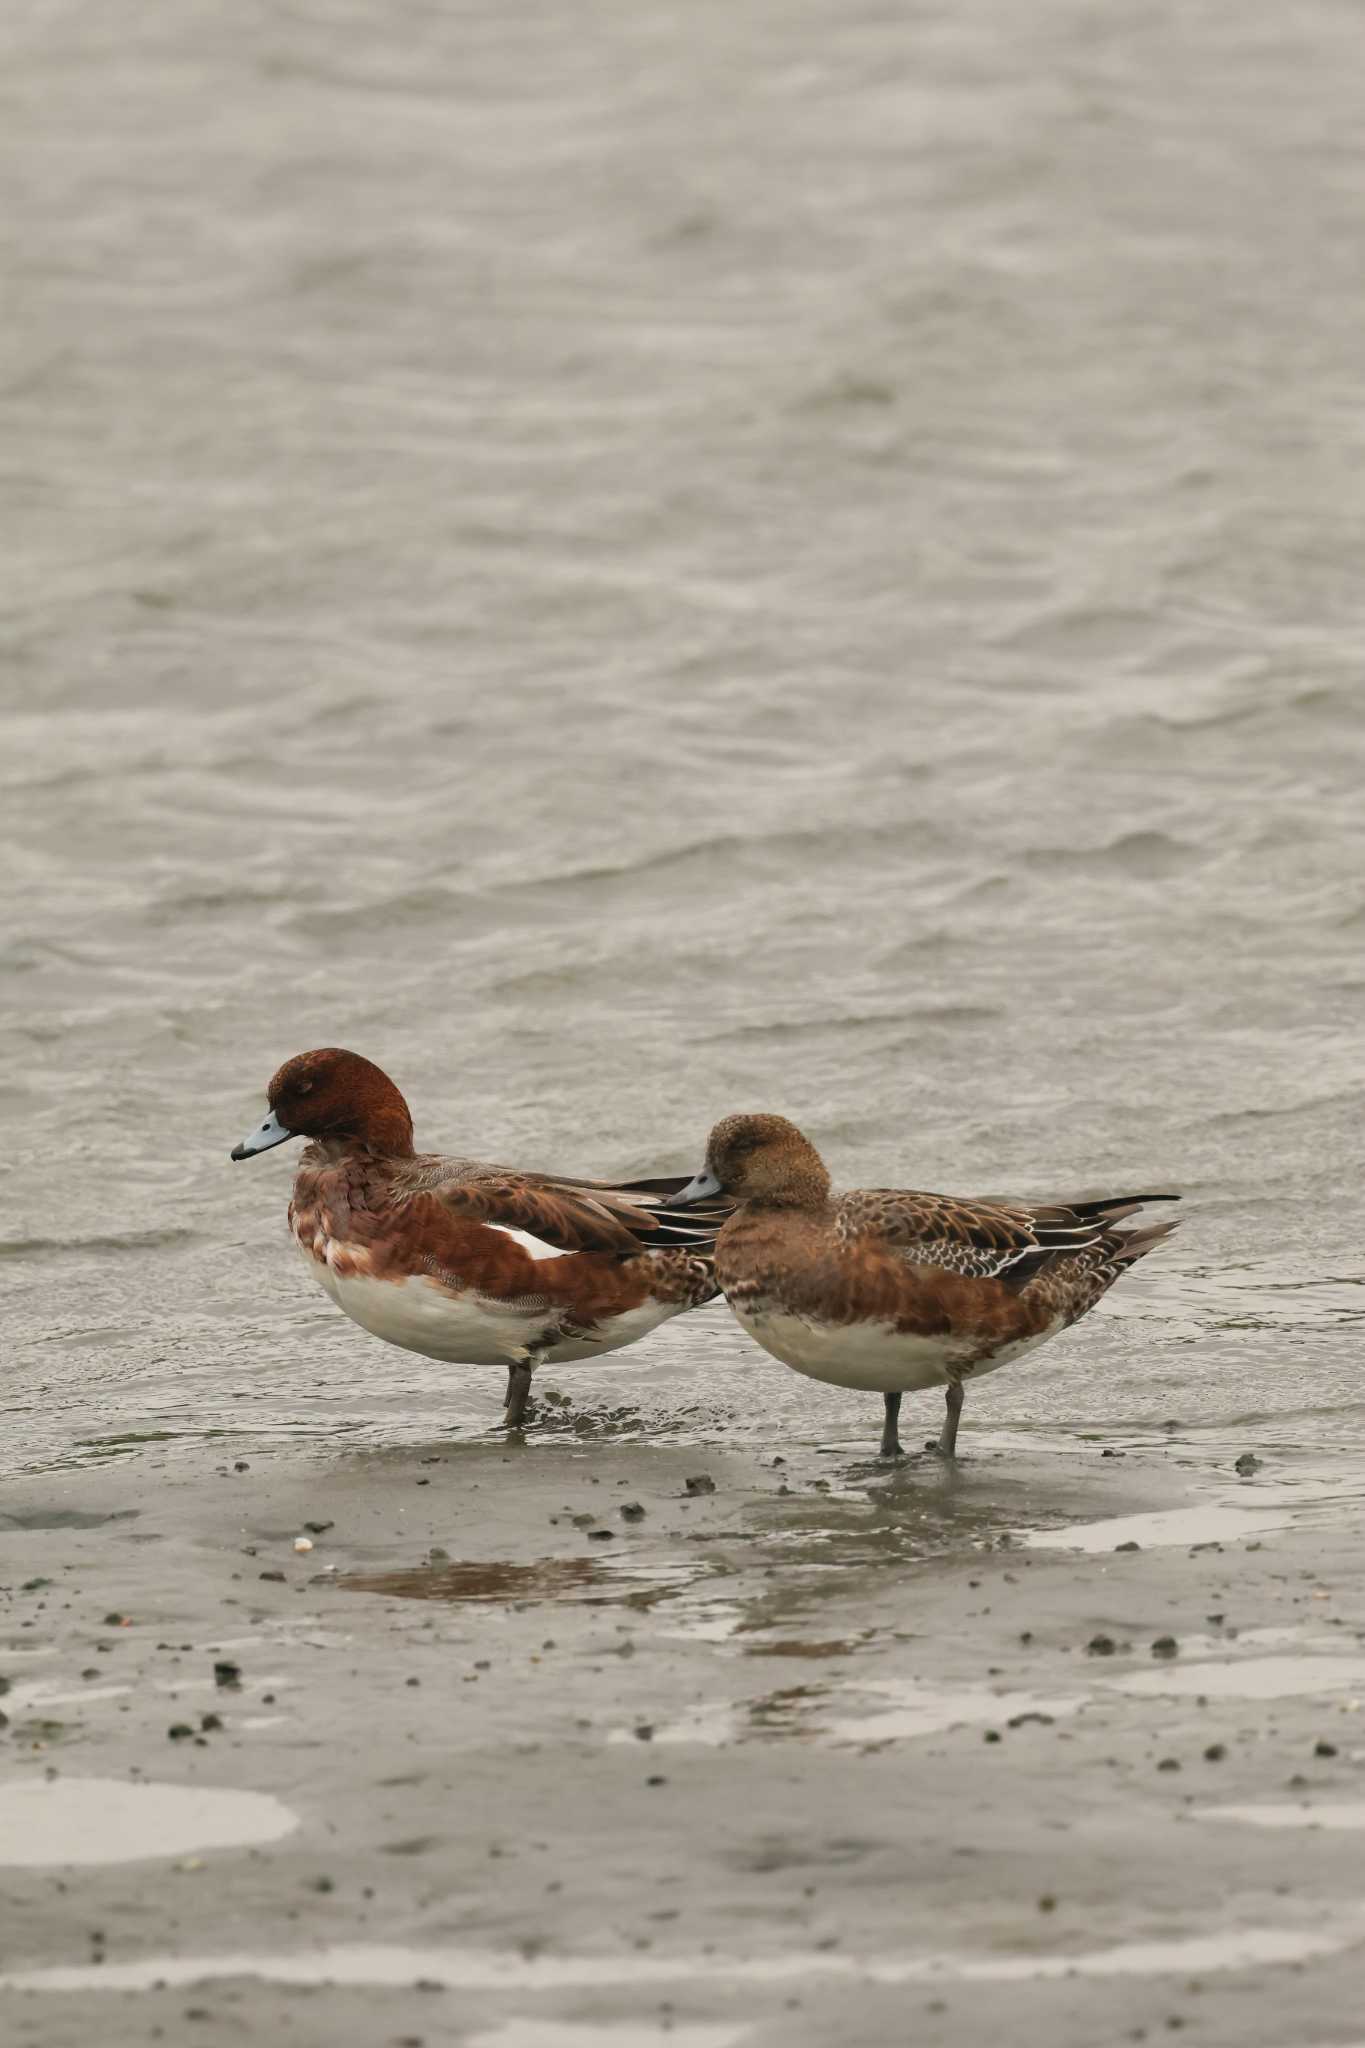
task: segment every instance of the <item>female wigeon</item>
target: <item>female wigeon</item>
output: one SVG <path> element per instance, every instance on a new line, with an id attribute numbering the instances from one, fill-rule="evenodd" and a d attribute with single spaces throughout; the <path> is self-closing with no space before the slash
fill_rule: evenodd
<path id="1" fill-rule="evenodd" d="M 718 1293 L 710 1253 L 725 1204 L 675 1213 L 670 1201 L 686 1177 L 609 1184 L 519 1171 L 414 1150 L 412 1121 L 402 1093 L 378 1067 L 356 1053 L 328 1047 L 304 1053 L 282 1065 L 268 1087 L 269 1115 L 229 1155 L 242 1160 L 300 1135 L 314 1140 L 300 1157 L 288 1213 L 291 1232 L 313 1275 L 348 1317 L 390 1343 L 451 1363 L 507 1365 L 506 1421 L 517 1428 L 524 1418 L 536 1366 L 590 1358 L 623 1346 Z"/>
<path id="2" fill-rule="evenodd" d="M 1176 1227 L 1171 1221 L 1128 1233 L 1113 1227 L 1147 1202 L 1179 1199 L 1172 1195 L 1134 1195 L 1039 1206 L 883 1189 L 833 1193 L 829 1173 L 815 1148 L 792 1123 L 778 1115 L 736 1115 L 719 1122 L 709 1136 L 705 1166 L 677 1200 L 711 1205 L 721 1194 L 738 1205 L 714 1244 L 716 1277 L 741 1325 L 769 1352 L 808 1377 L 885 1395 L 882 1456 L 900 1456 L 897 1425 L 903 1391 L 946 1385 L 946 1419 L 936 1450 L 953 1458 L 966 1379 L 995 1369 L 1045 1341 L 1085 1313 L 1127 1268 Z"/>

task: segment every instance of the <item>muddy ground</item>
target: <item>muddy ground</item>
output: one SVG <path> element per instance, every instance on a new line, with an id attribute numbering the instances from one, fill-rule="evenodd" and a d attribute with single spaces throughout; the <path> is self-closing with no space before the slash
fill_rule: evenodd
<path id="1" fill-rule="evenodd" d="M 582 1433 L 549 1411 L 524 1446 L 489 1437 L 348 1456 L 174 1443 L 110 1445 L 108 1464 L 15 1482 L 0 1513 L 4 1711 L 0 1812 L 5 2038 L 46 2048 L 147 2041 L 497 2044 L 503 2048 L 939 2043 L 1081 2048 L 1167 2036 L 1247 2048 L 1339 2048 L 1364 2034 L 1365 1621 L 1358 1457 L 1263 1455 L 1257 1470 L 1234 1468 L 1249 1441 L 1180 1430 L 1085 1441 L 978 1430 L 956 1474 L 922 1455 L 891 1471 L 813 1442 L 774 1456 Z M 129 1785 L 252 1795 L 186 1804 Z"/>

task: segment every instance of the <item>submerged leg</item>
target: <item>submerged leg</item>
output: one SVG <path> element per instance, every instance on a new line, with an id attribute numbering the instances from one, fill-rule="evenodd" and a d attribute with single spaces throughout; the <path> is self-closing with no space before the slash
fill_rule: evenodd
<path id="1" fill-rule="evenodd" d="M 946 1459 L 955 1459 L 958 1427 L 964 1401 L 964 1391 L 960 1382 L 950 1382 L 946 1389 L 945 1398 L 946 1413 L 942 1431 L 936 1448 L 939 1454 Z"/>
<path id="2" fill-rule="evenodd" d="M 898 1436 L 898 1420 L 902 1397 L 901 1392 L 889 1392 L 884 1395 L 885 1419 L 879 1455 L 885 1458 L 898 1457 L 903 1453 Z"/>

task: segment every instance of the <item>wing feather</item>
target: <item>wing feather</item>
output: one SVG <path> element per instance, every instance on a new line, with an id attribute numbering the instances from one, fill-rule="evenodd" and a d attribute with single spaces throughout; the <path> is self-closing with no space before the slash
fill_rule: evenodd
<path id="1" fill-rule="evenodd" d="M 849 1239 L 874 1235 L 910 1261 L 969 1276 L 999 1279 L 1016 1292 L 1058 1259 L 1103 1245 L 1114 1224 L 1150 1201 L 1179 1199 L 1172 1195 L 1117 1196 L 1066 1204 L 1023 1204 L 1004 1200 L 956 1197 L 911 1191 L 863 1190 L 843 1197 L 839 1205 L 840 1227 Z"/>
<path id="2" fill-rule="evenodd" d="M 687 1185 L 687 1176 L 610 1184 L 448 1160 L 425 1161 L 417 1184 L 461 1218 L 521 1230 L 562 1251 L 636 1254 L 643 1250 L 686 1249 L 707 1254 L 732 1205 L 722 1201 L 673 1210 L 668 1199 Z"/>

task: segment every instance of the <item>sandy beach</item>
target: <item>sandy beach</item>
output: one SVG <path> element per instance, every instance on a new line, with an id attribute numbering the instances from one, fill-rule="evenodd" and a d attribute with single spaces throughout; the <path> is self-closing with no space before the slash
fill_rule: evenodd
<path id="1" fill-rule="evenodd" d="M 1358 1454 L 1297 1459 L 1262 1445 L 1258 1471 L 1233 1470 L 1250 1445 L 1181 1430 L 1079 1443 L 979 1431 L 958 1474 L 920 1456 L 891 1471 L 815 1445 L 768 1457 L 560 1426 L 523 1445 L 451 1440 L 333 1460 L 259 1452 L 245 1436 L 201 1450 L 110 1446 L 107 1465 L 10 1487 L 0 1519 L 10 1751 L 0 1822 L 17 1787 L 54 1803 L 46 1857 L 78 1838 L 80 1864 L 5 1870 L 3 2011 L 14 2042 L 219 2041 L 753 2044 L 1011 2041 L 1082 2048 L 1187 2033 L 1210 2048 L 1347 2043 L 1365 1979 L 1359 1831 L 1365 1824 L 1365 1637 Z M 134 1787 L 240 1796 L 155 1812 L 160 1844 L 140 1839 Z"/>

